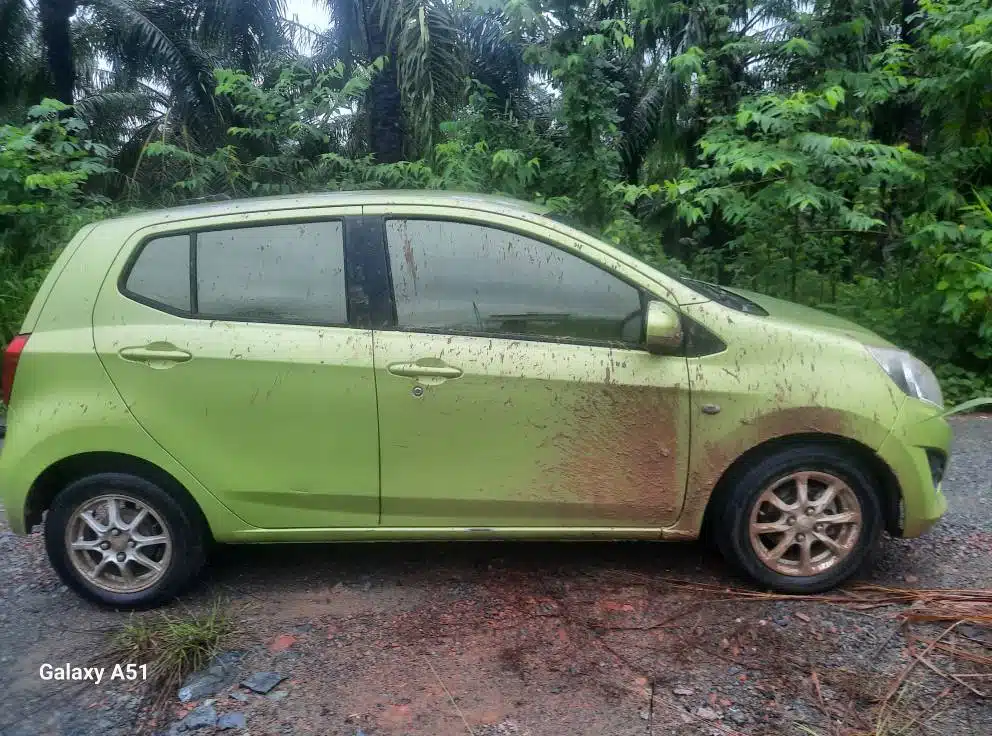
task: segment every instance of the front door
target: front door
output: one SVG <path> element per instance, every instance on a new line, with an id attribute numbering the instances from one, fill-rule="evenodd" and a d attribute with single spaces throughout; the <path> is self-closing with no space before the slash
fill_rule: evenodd
<path id="1" fill-rule="evenodd" d="M 241 216 L 187 230 L 173 222 L 167 231 L 140 233 L 121 255 L 123 279 L 107 279 L 94 310 L 94 335 L 97 353 L 134 416 L 149 435 L 246 522 L 263 528 L 375 526 L 378 522 L 378 442 L 371 331 L 351 327 L 348 314 L 343 219 L 272 224 L 246 222 Z"/>
<path id="2" fill-rule="evenodd" d="M 382 525 L 392 527 L 662 527 L 678 518 L 683 498 L 688 455 L 687 363 L 684 357 L 650 355 L 642 348 L 644 291 L 610 270 L 532 228 L 527 235 L 494 226 L 490 215 L 486 223 L 432 219 L 397 218 L 384 221 L 396 323 L 373 334 L 380 430 Z"/>

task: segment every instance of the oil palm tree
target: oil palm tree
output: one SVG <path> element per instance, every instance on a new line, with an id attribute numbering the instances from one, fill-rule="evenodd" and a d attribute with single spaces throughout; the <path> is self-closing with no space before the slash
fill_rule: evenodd
<path id="1" fill-rule="evenodd" d="M 71 103 L 105 134 L 125 134 L 121 145 L 168 125 L 205 144 L 219 140 L 225 128 L 223 112 L 213 94 L 212 69 L 222 65 L 258 74 L 265 59 L 297 56 L 292 40 L 301 30 L 284 19 L 284 0 L 0 0 L 0 61 L 31 51 L 16 63 L 4 63 L 0 76 L 0 102 L 24 88 L 22 76 L 38 69 L 49 94 Z M 328 0 L 332 21 L 327 33 L 317 33 L 315 65 L 337 57 L 347 64 L 368 64 L 380 57 L 388 61 L 372 81 L 359 117 L 365 121 L 362 138 L 381 163 L 430 152 L 438 127 L 465 99 L 468 78 L 474 77 L 492 89 L 499 103 L 518 107 L 528 80 L 522 44 L 508 32 L 504 17 L 496 10 L 481 11 L 462 0 Z"/>
<path id="2" fill-rule="evenodd" d="M 119 94 L 143 95 L 154 105 L 165 105 L 174 120 L 185 122 L 200 133 L 208 132 L 217 117 L 212 91 L 212 69 L 218 66 L 233 66 L 254 73 L 266 56 L 293 53 L 283 25 L 284 0 L 36 0 L 0 0 L 0 103 L 18 97 L 18 85 L 26 78 L 40 75 L 48 80 L 47 93 L 69 104 L 79 102 L 94 115 L 103 100 L 120 102 Z"/>
<path id="3" fill-rule="evenodd" d="M 328 0 L 331 16 L 330 42 L 328 46 L 347 63 L 367 63 L 384 56 L 388 60 L 381 73 L 374 77 L 367 95 L 365 109 L 368 121 L 368 138 L 371 150 L 381 163 L 429 153 L 439 127 L 465 99 L 468 79 L 475 78 L 492 89 L 500 103 L 518 104 L 527 83 L 527 70 L 523 60 L 523 46 L 508 29 L 505 18 L 497 9 L 484 10 L 466 0 Z"/>

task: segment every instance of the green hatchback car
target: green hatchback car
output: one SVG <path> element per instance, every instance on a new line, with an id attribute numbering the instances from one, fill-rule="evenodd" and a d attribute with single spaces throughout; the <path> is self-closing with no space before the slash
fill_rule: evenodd
<path id="1" fill-rule="evenodd" d="M 892 535 L 919 536 L 947 507 L 939 487 L 951 440 L 938 383 L 926 365 L 856 324 L 784 301 L 667 275 L 527 204 L 475 195 L 378 191 L 234 201 L 136 214 L 85 226 L 62 251 L 3 359 L 3 400 L 9 406 L 7 438 L 0 454 L 0 491 L 13 531 L 24 534 L 43 521 L 50 562 L 68 585 L 87 598 L 120 608 L 155 606 L 175 596 L 197 575 L 211 543 L 495 539 L 694 539 L 706 531 L 728 559 L 765 587 L 791 592 L 825 591 L 857 571 L 886 529 Z"/>

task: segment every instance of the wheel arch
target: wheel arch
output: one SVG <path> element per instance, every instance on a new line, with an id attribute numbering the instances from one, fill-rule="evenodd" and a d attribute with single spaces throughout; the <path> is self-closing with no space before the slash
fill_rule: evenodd
<path id="1" fill-rule="evenodd" d="M 41 523 L 44 512 L 49 509 L 59 492 L 76 480 L 100 473 L 125 473 L 137 476 L 157 485 L 175 498 L 199 525 L 201 533 L 212 539 L 210 525 L 200 505 L 186 487 L 171 474 L 148 460 L 132 455 L 116 452 L 96 451 L 80 453 L 63 458 L 49 466 L 36 478 L 27 495 L 25 506 L 25 528 L 29 531 L 36 525 Z"/>
<path id="2" fill-rule="evenodd" d="M 876 482 L 879 493 L 879 502 L 883 513 L 885 530 L 897 537 L 901 527 L 901 507 L 902 495 L 897 478 L 886 462 L 870 447 L 856 440 L 839 435 L 824 433 L 798 433 L 769 439 L 750 448 L 733 461 L 720 477 L 708 499 L 702 522 L 702 534 L 711 535 L 715 512 L 725 500 L 736 479 L 751 465 L 784 449 L 804 444 L 832 445 L 843 448 L 860 461 Z"/>

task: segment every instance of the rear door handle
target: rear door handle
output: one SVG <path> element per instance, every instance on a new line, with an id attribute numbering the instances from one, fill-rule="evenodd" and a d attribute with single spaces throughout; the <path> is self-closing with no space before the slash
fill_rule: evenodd
<path id="1" fill-rule="evenodd" d="M 170 364 L 188 362 L 192 357 L 192 353 L 179 349 L 169 343 L 152 343 L 142 347 L 132 347 L 124 348 L 119 351 L 120 357 L 127 361 L 145 363 L 150 365 L 157 364 Z"/>
<path id="2" fill-rule="evenodd" d="M 440 365 L 421 365 L 417 363 L 395 363 L 388 366 L 388 370 L 391 374 L 399 376 L 415 378 L 423 377 L 434 378 L 443 378 L 448 379 L 460 377 L 464 372 L 460 369 L 452 366 Z"/>

